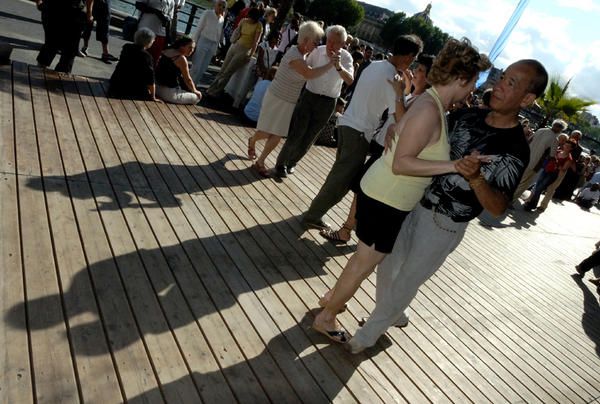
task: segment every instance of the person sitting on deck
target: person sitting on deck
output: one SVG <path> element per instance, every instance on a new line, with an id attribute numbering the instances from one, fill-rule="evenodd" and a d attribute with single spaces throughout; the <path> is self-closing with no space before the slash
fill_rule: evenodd
<path id="1" fill-rule="evenodd" d="M 156 80 L 157 86 L 156 90 L 158 97 L 168 103 L 193 105 L 198 103 L 202 99 L 202 94 L 196 88 L 189 71 L 187 58 L 193 53 L 195 46 L 194 40 L 186 36 L 180 36 L 172 45 L 164 51 L 159 59 L 156 70 Z"/>
<path id="2" fill-rule="evenodd" d="M 600 197 L 600 184 L 594 183 L 588 188 L 583 189 L 579 194 L 575 201 L 579 206 L 585 209 L 590 209 L 593 205 L 597 204 Z"/>
<path id="3" fill-rule="evenodd" d="M 277 67 L 271 67 L 268 72 L 265 78 L 257 83 L 250 99 L 243 110 L 243 118 L 255 128 L 259 117 L 263 99 L 265 94 L 269 87 L 277 71 Z"/>
<path id="4" fill-rule="evenodd" d="M 122 49 L 119 61 L 110 79 L 109 90 L 109 96 L 119 98 L 159 101 L 155 96 L 155 88 L 153 62 L 152 56 L 147 51 L 152 45 L 155 39 L 155 33 L 147 28 L 141 28 L 134 34 L 134 43 L 130 44 L 125 44 Z"/>

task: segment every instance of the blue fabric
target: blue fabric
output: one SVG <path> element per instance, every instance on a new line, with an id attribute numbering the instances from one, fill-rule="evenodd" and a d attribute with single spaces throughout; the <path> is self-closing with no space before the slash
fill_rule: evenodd
<path id="1" fill-rule="evenodd" d="M 263 99 L 266 92 L 272 81 L 266 80 L 260 80 L 256 85 L 254 89 L 253 93 L 244 110 L 246 116 L 253 121 L 258 121 Z"/>
<path id="2" fill-rule="evenodd" d="M 520 0 L 515 10 L 509 19 L 500 35 L 497 39 L 489 53 L 488 57 L 493 64 L 495 61 L 502 52 L 512 32 L 519 21 L 525 9 L 529 2 L 529 0 Z M 481 74 L 477 82 L 477 87 L 478 87 L 485 83 L 489 74 L 489 70 Z"/>

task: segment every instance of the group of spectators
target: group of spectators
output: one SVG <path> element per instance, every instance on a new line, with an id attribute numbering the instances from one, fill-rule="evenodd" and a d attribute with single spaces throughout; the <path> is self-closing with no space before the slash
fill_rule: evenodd
<path id="1" fill-rule="evenodd" d="M 566 122 L 560 119 L 555 119 L 550 128 L 542 128 L 532 133 L 527 121 L 523 126 L 525 136 L 528 141 L 530 150 L 530 159 L 520 184 L 514 195 L 514 201 L 523 196 L 526 190 L 530 190 L 523 206 L 526 211 L 544 212 L 553 198 L 564 200 L 574 199 L 581 207 L 588 209 L 597 203 L 600 196 L 598 185 L 600 177 L 594 175 L 600 164 L 598 156 L 584 154 L 580 142 L 582 134 L 579 130 L 574 130 L 569 134 L 564 133 L 568 126 Z M 579 189 L 578 194 L 574 196 L 575 189 Z M 538 207 L 542 194 L 545 195 Z"/>

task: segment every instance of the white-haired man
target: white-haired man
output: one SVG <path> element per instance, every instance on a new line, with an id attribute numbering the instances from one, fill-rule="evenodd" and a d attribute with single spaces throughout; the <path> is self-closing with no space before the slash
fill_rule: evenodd
<path id="1" fill-rule="evenodd" d="M 541 128 L 534 133 L 529 144 L 530 152 L 530 156 L 529 163 L 515 192 L 513 198 L 513 202 L 517 200 L 532 183 L 541 165 L 543 159 L 547 156 L 554 157 L 558 143 L 557 138 L 567 127 L 566 122 L 560 119 L 553 120 L 552 128 Z"/>
<path id="2" fill-rule="evenodd" d="M 274 174 L 279 177 L 285 177 L 293 172 L 295 166 L 302 157 L 306 154 L 333 113 L 344 82 L 348 85 L 352 84 L 354 71 L 351 54 L 343 48 L 347 38 L 347 34 L 345 28 L 339 25 L 335 25 L 328 28 L 326 32 L 327 43 L 320 46 L 310 53 L 307 59 L 307 64 L 313 68 L 319 67 L 328 64 L 333 56 L 339 60 L 334 64 L 335 69 L 331 69 L 326 73 L 316 78 L 308 80 L 305 88 L 299 98 L 293 114 L 287 139 L 277 159 Z"/>

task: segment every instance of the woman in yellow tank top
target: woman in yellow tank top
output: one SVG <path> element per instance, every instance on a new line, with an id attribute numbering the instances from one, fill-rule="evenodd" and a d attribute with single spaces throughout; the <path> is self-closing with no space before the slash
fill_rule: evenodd
<path id="1" fill-rule="evenodd" d="M 455 172 L 455 161 L 450 161 L 450 148 L 448 143 L 445 113 L 451 105 L 466 98 L 474 88 L 479 73 L 491 67 L 487 57 L 478 53 L 466 38 L 461 41 L 450 39 L 436 58 L 428 77 L 432 87 L 415 101 L 398 122 L 387 132 L 395 135 L 389 140 L 387 150 L 371 167 L 363 177 L 357 201 L 356 232 L 359 241 L 356 252 L 349 260 L 335 286 L 318 303 L 324 308 L 315 318 L 313 328 L 336 342 L 346 343 L 349 338 L 339 327 L 335 316 L 345 309 L 346 302 L 352 297 L 362 282 L 392 249 L 404 219 L 420 199 L 432 176 Z M 396 81 L 390 84 L 397 86 L 402 84 Z"/>
<path id="2" fill-rule="evenodd" d="M 221 96 L 228 82 L 235 72 L 244 66 L 255 52 L 262 33 L 262 25 L 259 20 L 260 16 L 260 11 L 256 8 L 252 8 L 248 13 L 248 17 L 242 20 L 236 29 L 237 33 L 237 38 L 232 38 L 233 45 L 229 48 L 220 71 L 213 82 L 207 90 L 207 94 L 214 97 Z"/>

